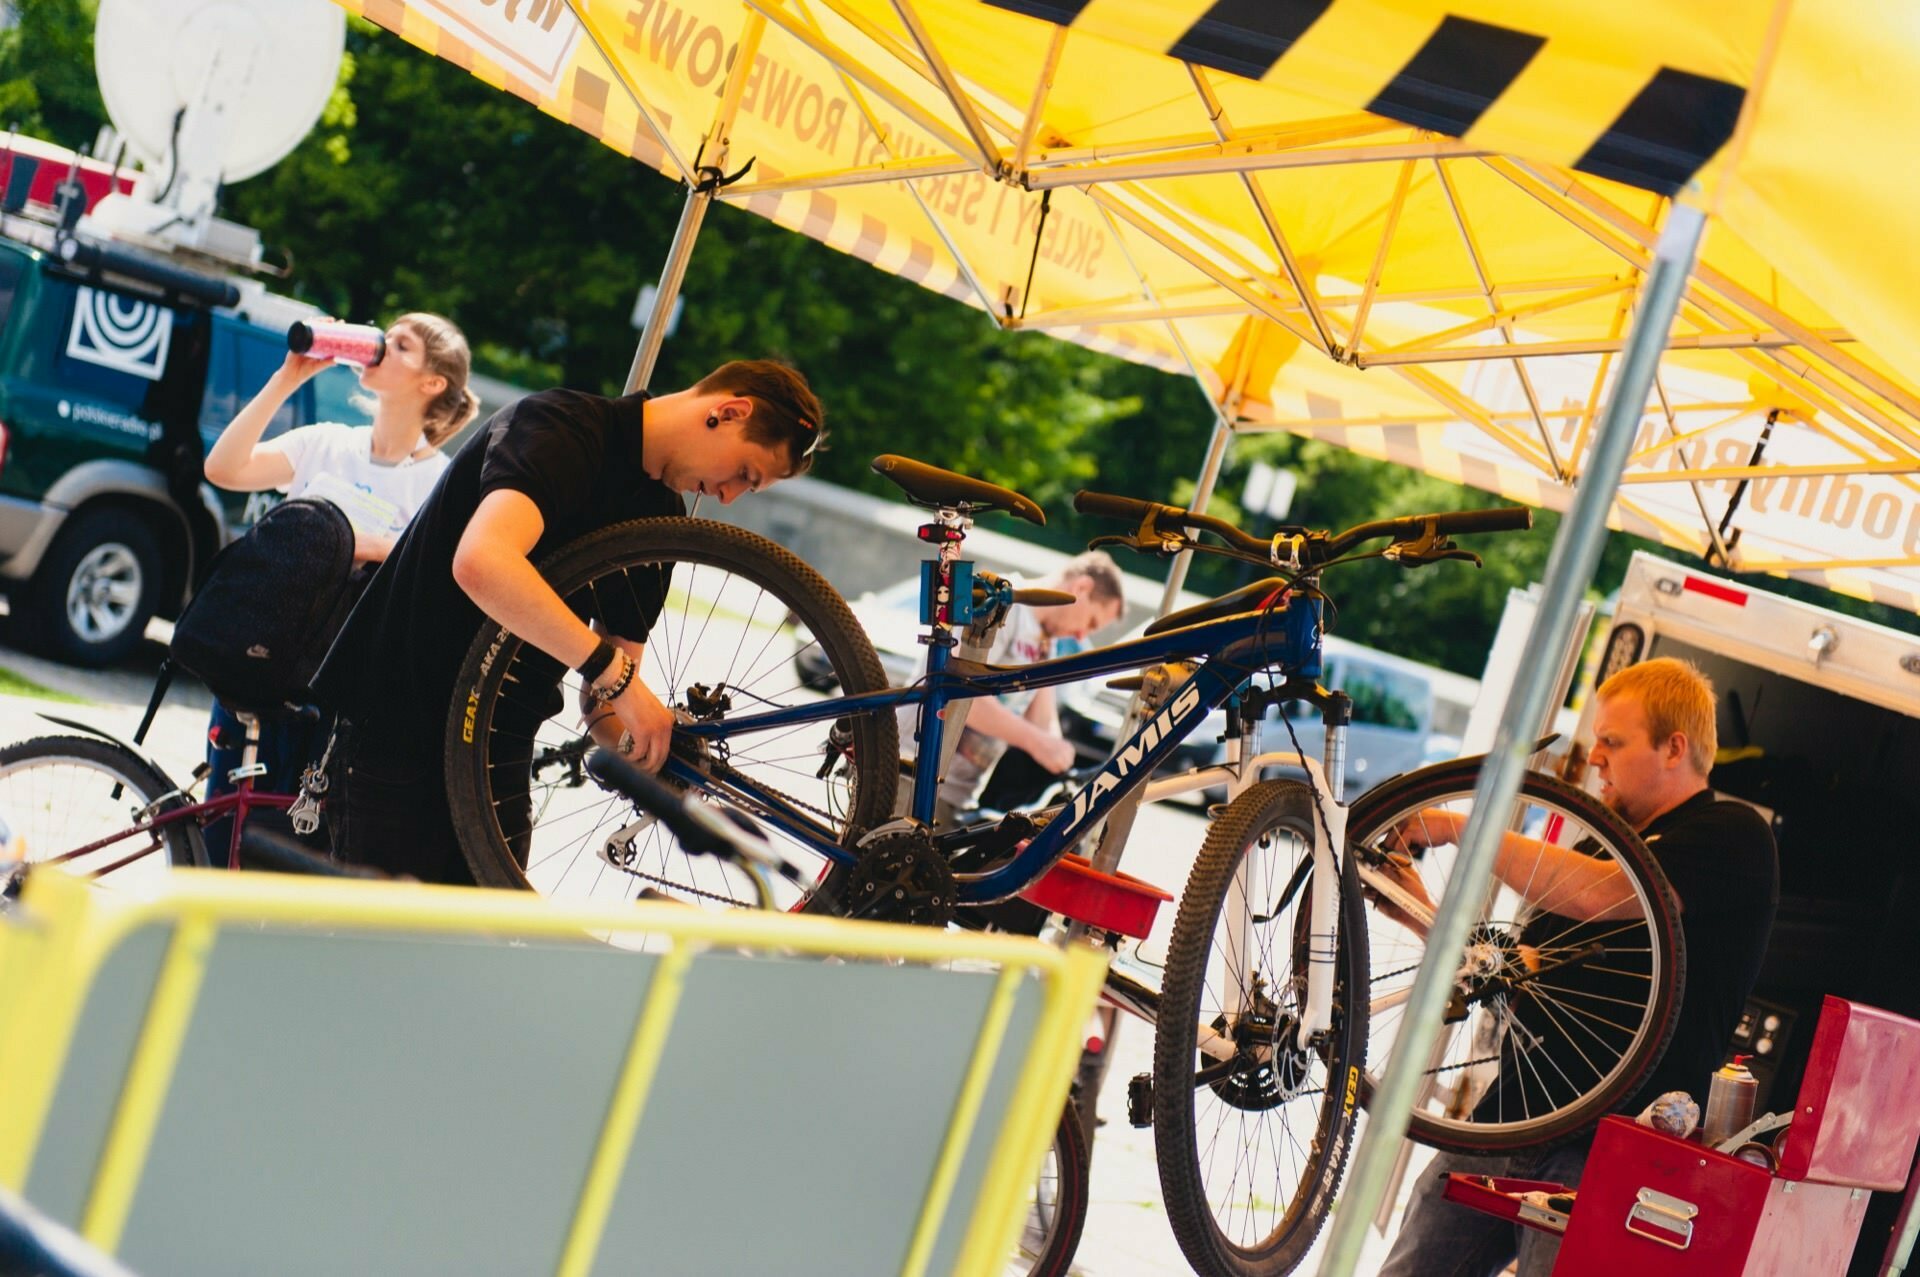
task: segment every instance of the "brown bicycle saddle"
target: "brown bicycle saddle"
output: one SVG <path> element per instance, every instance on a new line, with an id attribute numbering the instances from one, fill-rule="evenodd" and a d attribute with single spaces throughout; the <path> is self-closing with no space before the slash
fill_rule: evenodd
<path id="1" fill-rule="evenodd" d="M 1012 490 L 893 454 L 883 454 L 873 459 L 872 469 L 896 484 L 915 504 L 935 508 L 958 508 L 966 511 L 1001 510 L 1039 525 L 1045 525 L 1045 514 L 1035 502 Z"/>

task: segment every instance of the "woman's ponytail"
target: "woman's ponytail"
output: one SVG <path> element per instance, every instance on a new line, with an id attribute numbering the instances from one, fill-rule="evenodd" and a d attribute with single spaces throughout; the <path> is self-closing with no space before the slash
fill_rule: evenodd
<path id="1" fill-rule="evenodd" d="M 446 378 L 446 387 L 426 408 L 423 414 L 423 438 L 428 447 L 437 448 L 471 421 L 478 413 L 480 401 L 468 384 L 471 361 L 468 343 L 458 327 L 444 317 L 424 312 L 405 314 L 394 323 L 409 327 L 419 335 L 424 351 L 426 370 Z"/>

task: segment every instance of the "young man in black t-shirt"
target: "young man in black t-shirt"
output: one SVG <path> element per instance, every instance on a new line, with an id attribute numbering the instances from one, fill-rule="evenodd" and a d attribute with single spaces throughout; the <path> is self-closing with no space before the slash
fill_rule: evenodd
<path id="1" fill-rule="evenodd" d="M 1682 1089 L 1703 1102 L 1711 1074 L 1720 1066 L 1765 954 L 1778 896 L 1777 856 L 1770 828 L 1752 807 L 1716 798 L 1707 782 L 1717 744 L 1714 692 L 1691 664 L 1661 657 L 1620 671 L 1598 688 L 1592 759 L 1601 781 L 1601 798 L 1644 839 L 1678 896 L 1687 964 L 1677 1027 L 1664 1055 L 1645 1084 L 1616 1108 L 1634 1114 L 1662 1092 Z M 1520 1277 L 1546 1277 L 1557 1253 L 1558 1238 L 1444 1201 L 1440 1192 L 1447 1171 L 1578 1184 L 1591 1135 L 1554 1148 L 1488 1158 L 1442 1154 L 1419 1180 L 1381 1277 L 1493 1275 L 1518 1256 Z M 1509 833 L 1496 856 L 1495 876 L 1539 908 L 1520 937 L 1524 944 L 1550 938 L 1554 952 L 1577 951 L 1588 934 L 1605 937 L 1609 959 L 1600 971 L 1573 970 L 1558 978 L 1563 1002 L 1644 996 L 1645 976 L 1626 969 L 1638 947 L 1624 931 L 1640 913 L 1612 862 Z M 1516 1028 L 1502 1041 L 1500 1074 L 1475 1111 L 1482 1120 L 1497 1120 L 1501 1112 L 1524 1112 L 1559 1080 L 1571 1078 L 1583 1094 L 1595 1077 L 1582 1078 L 1578 1045 L 1521 1058 L 1521 1044 L 1531 1007 L 1523 996 L 1515 1003 Z M 1458 840 L 1464 816 L 1430 811 L 1410 820 L 1400 836 L 1410 846 Z"/>
<path id="2" fill-rule="evenodd" d="M 458 667 L 485 618 L 491 618 L 610 696 L 605 704 L 632 739 L 631 760 L 651 772 L 665 763 L 673 715 L 627 667 L 642 660 L 645 633 L 601 635 L 579 618 L 541 578 L 533 561 L 586 533 L 632 518 L 684 514 L 684 495 L 708 495 L 723 503 L 805 471 L 823 435 L 822 407 L 800 372 L 773 361 L 737 361 L 724 365 L 688 389 L 658 397 L 642 393 L 615 399 L 564 389 L 533 394 L 495 413 L 461 450 L 367 589 L 315 680 L 320 696 L 345 721 L 330 812 L 337 855 L 432 882 L 472 882 L 449 815 L 443 773 L 443 736 Z"/>

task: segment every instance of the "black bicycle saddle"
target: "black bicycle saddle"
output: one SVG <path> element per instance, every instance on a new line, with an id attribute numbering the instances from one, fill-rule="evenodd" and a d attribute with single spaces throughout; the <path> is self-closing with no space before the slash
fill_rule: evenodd
<path id="1" fill-rule="evenodd" d="M 872 469 L 898 485 L 913 503 L 930 508 L 958 508 L 966 511 L 1001 510 L 1039 525 L 1045 525 L 1044 513 L 1036 503 L 1012 490 L 893 454 L 883 454 L 873 459 Z"/>

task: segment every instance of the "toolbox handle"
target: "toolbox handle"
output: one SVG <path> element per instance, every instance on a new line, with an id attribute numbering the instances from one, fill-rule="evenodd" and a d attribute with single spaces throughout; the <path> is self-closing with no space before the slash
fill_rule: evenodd
<path id="1" fill-rule="evenodd" d="M 1699 1208 L 1694 1204 L 1643 1186 L 1636 1194 L 1636 1201 L 1629 1211 L 1625 1225 L 1627 1231 L 1678 1250 L 1689 1248 L 1694 1224 Z"/>

